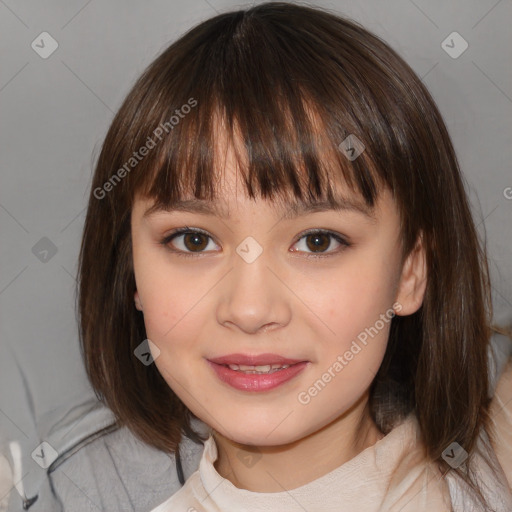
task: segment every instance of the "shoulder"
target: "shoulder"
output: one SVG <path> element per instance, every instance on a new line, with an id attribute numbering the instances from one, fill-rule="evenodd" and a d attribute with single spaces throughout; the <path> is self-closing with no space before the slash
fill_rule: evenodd
<path id="1" fill-rule="evenodd" d="M 187 512 L 205 510 L 206 504 L 211 504 L 209 497 L 202 483 L 199 470 L 196 470 L 187 480 L 184 486 L 177 491 L 162 502 L 155 508 L 151 509 L 150 512 Z"/>
<path id="2" fill-rule="evenodd" d="M 452 509 L 448 485 L 443 479 L 437 465 L 428 459 L 422 438 L 418 421 L 413 412 L 406 419 L 396 426 L 374 446 L 376 466 L 379 470 L 375 479 L 382 488 L 382 501 L 379 510 L 390 512 L 426 512 L 432 510 L 440 512 L 448 512 Z"/>
<path id="3" fill-rule="evenodd" d="M 59 428 L 48 434 L 49 443 L 59 454 L 46 471 L 45 478 L 41 481 L 36 495 L 30 499 L 28 509 L 32 512 L 45 511 L 80 512 L 84 511 L 135 512 L 146 512 L 166 500 L 181 488 L 174 454 L 168 454 L 152 447 L 141 441 L 127 427 L 118 427 L 110 410 L 101 411 L 105 421 L 100 426 L 97 422 L 93 428 L 78 424 L 73 433 L 73 427 Z M 197 468 L 204 447 L 184 436 L 180 445 L 181 466 L 186 480 Z M 8 511 L 21 509 L 20 495 L 14 491 Z M 204 424 L 198 421 L 192 424 L 197 431 L 201 431 Z M 66 432 L 73 437 L 72 442 L 64 442 Z"/>
<path id="4" fill-rule="evenodd" d="M 65 504 L 64 511 L 82 510 L 74 504 L 84 505 L 84 510 L 105 510 L 112 511 L 121 510 L 146 511 L 181 489 L 176 466 L 175 456 L 157 450 L 143 443 L 124 427 L 107 432 L 83 447 L 55 468 L 50 474 L 53 489 L 60 502 Z M 189 476 L 196 454 L 199 458 L 203 448 L 184 437 L 180 451 L 183 455 L 182 462 L 185 478 Z"/>

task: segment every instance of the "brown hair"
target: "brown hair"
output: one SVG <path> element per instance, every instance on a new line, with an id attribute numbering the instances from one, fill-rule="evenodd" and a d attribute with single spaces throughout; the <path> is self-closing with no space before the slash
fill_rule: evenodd
<path id="1" fill-rule="evenodd" d="M 403 257 L 408 256 L 421 234 L 426 251 L 428 282 L 422 307 L 414 315 L 393 318 L 385 359 L 371 387 L 370 410 L 379 428 L 386 433 L 410 412 L 416 412 L 428 455 L 444 469 L 450 469 L 439 456 L 455 440 L 471 455 L 481 428 L 488 429 L 489 390 L 487 360 L 491 312 L 487 264 L 470 212 L 464 184 L 448 132 L 433 99 L 415 73 L 387 44 L 355 23 L 330 12 L 301 5 L 273 2 L 216 16 L 191 29 L 153 61 L 134 85 L 111 124 L 95 169 L 79 259 L 79 298 L 80 336 L 87 373 L 98 396 L 114 411 L 120 425 L 126 425 L 142 440 L 166 452 L 175 452 L 184 433 L 200 442 L 190 426 L 191 413 L 169 387 L 154 365 L 143 366 L 133 352 L 146 337 L 143 315 L 134 308 L 135 283 L 132 264 L 130 214 L 136 193 L 155 199 L 157 205 L 170 206 L 187 191 L 199 198 L 214 198 L 216 121 L 221 119 L 231 142 L 238 134 L 246 152 L 240 158 L 248 194 L 284 201 L 293 196 L 303 199 L 332 198 L 329 178 L 339 174 L 372 208 L 382 186 L 389 187 L 400 211 Z M 349 135 L 355 135 L 366 147 L 358 158 L 350 160 L 338 147 Z M 471 475 L 460 467 L 455 471 L 471 485 Z M 141 158 L 137 149 L 149 148 Z"/>

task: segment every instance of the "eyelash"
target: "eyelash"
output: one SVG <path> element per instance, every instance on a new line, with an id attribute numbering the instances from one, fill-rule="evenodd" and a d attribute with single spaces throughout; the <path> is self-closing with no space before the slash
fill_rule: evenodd
<path id="1" fill-rule="evenodd" d="M 181 235 L 198 233 L 206 236 L 213 240 L 210 234 L 199 228 L 191 228 L 186 226 L 175 230 L 163 238 L 160 242 L 166 249 L 180 257 L 196 257 L 201 255 L 201 252 L 196 253 L 183 251 L 178 249 L 174 249 L 169 246 L 170 242 L 175 238 Z M 318 229 L 312 229 L 301 233 L 293 245 L 299 242 L 303 238 L 309 235 L 317 235 L 315 234 L 329 235 L 343 246 L 337 250 L 326 253 L 309 253 L 307 257 L 318 258 L 323 258 L 338 254 L 338 253 L 351 246 L 352 244 L 336 233 L 328 230 Z"/>

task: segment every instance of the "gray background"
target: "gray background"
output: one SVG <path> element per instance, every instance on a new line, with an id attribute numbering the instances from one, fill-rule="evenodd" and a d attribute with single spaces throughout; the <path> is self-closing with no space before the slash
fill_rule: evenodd
<path id="1" fill-rule="evenodd" d="M 0 288 L 0 431 L 6 439 L 35 440 L 40 425 L 58 421 L 68 409 L 94 396 L 87 382 L 79 351 L 74 307 L 77 258 L 93 166 L 112 117 L 139 74 L 160 51 L 195 24 L 219 12 L 250 4 L 219 0 L 157 1 L 84 0 L 35 2 L 0 0 L 0 25 L 2 60 L 0 70 L 1 150 L 0 227 L 2 234 Z M 511 0 L 431 1 L 421 0 L 359 1 L 308 2 L 330 8 L 355 19 L 382 37 L 406 59 L 431 91 L 445 119 L 470 188 L 471 201 L 480 231 L 485 228 L 493 275 L 496 320 L 508 325 L 512 324 L 512 249 L 511 232 L 512 213 L 511 132 L 512 91 L 511 84 Z M 45 30 L 58 42 L 57 50 L 44 60 L 30 45 Z M 468 49 L 455 59 L 444 50 L 441 43 L 455 30 L 468 42 Z M 447 39 L 454 51 L 461 50 L 460 41 Z"/>

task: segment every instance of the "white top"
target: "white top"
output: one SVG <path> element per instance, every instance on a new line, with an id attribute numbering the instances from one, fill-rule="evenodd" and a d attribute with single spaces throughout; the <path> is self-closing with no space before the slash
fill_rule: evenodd
<path id="1" fill-rule="evenodd" d="M 192 474 L 181 489 L 158 507 L 154 508 L 152 512 L 284 511 L 289 512 L 338 512 L 342 510 L 364 512 L 368 511 L 382 512 L 386 511 L 417 512 L 425 511 L 450 512 L 450 503 L 446 501 L 446 484 L 432 466 L 424 465 L 418 466 L 416 462 L 424 457 L 416 440 L 416 417 L 410 416 L 407 420 L 373 445 L 329 473 L 307 484 L 289 491 L 270 493 L 260 493 L 238 488 L 218 473 L 214 466 L 218 454 L 215 441 L 211 434 L 206 442 L 198 470 Z"/>
<path id="2" fill-rule="evenodd" d="M 419 426 L 415 416 L 411 414 L 405 421 L 380 440 L 337 468 L 314 481 L 292 490 L 273 493 L 260 493 L 238 488 L 218 473 L 214 466 L 218 453 L 214 438 L 210 435 L 206 442 L 198 470 L 192 474 L 181 489 L 150 512 L 247 512 L 251 511 L 320 512 L 400 512 L 480 512 L 481 508 L 476 505 L 454 477 L 443 478 L 436 466 L 426 461 L 423 444 L 418 441 Z M 491 489 L 487 497 L 496 512 L 512 512 L 512 494 L 503 473 L 501 474 L 504 485 L 486 474 L 486 467 L 477 464 L 483 480 L 489 484 Z"/>

